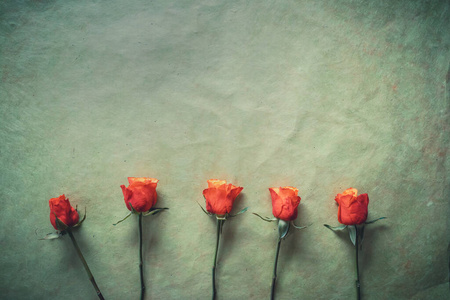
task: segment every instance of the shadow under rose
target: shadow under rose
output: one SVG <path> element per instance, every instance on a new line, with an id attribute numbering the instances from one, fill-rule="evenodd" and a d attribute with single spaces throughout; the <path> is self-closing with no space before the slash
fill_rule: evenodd
<path id="1" fill-rule="evenodd" d="M 358 250 L 359 278 L 361 285 L 361 296 L 364 296 L 364 278 L 365 270 L 368 268 L 373 257 L 377 253 L 373 253 L 371 245 L 376 242 L 377 238 L 381 232 L 388 229 L 389 227 L 383 224 L 375 223 L 377 224 L 364 225 L 364 236 L 363 241 Z M 348 228 L 339 231 L 329 232 L 337 235 L 339 239 L 343 239 L 345 242 L 345 250 L 346 254 L 348 263 L 348 270 L 352 270 L 356 268 L 356 249 L 350 239 L 349 234 Z"/>
<path id="2" fill-rule="evenodd" d="M 218 265 L 222 262 L 227 260 L 230 256 L 235 255 L 234 251 L 238 250 L 235 248 L 236 240 L 236 229 L 239 224 L 239 219 L 245 216 L 245 214 L 249 214 L 246 212 L 235 217 L 229 218 L 227 220 L 224 224 L 221 238 L 219 248 Z M 240 194 L 236 199 L 235 203 L 232 210 L 231 214 L 235 214 L 245 208 L 245 201 L 246 197 L 245 194 Z"/>
<path id="3" fill-rule="evenodd" d="M 291 227 L 287 236 L 281 243 L 281 247 L 278 261 L 277 272 L 277 281 L 276 288 L 277 294 L 283 294 L 284 289 L 292 289 L 292 287 L 283 284 L 284 278 L 292 277 L 292 275 L 297 273 L 297 270 L 293 268 L 293 261 L 302 261 L 302 259 L 306 257 L 304 253 L 305 247 L 302 241 L 303 235 L 307 233 L 310 224 L 307 224 L 303 221 L 306 214 L 302 203 L 300 203 L 298 209 L 298 214 L 297 218 L 294 222 L 296 226 L 308 226 L 307 228 L 301 229 L 297 229 L 290 225 Z M 269 259 L 273 260 L 275 256 L 276 246 L 278 239 L 278 234 L 275 227 L 274 236 L 271 240 L 274 249 Z M 270 274 L 272 278 L 272 273 L 270 273 Z"/>
<path id="4" fill-rule="evenodd" d="M 380 242 L 381 235 L 385 235 L 385 231 L 390 230 L 390 227 L 384 224 L 373 224 L 375 225 L 366 226 L 364 234 L 364 240 L 362 244 L 362 249 L 360 252 L 360 267 L 362 267 L 362 275 L 364 272 L 364 268 L 369 267 L 372 263 L 372 258 L 377 255 L 373 250 L 372 245 Z"/>

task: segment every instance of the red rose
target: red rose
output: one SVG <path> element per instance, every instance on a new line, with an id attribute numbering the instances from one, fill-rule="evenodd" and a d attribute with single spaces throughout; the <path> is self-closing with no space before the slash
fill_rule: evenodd
<path id="1" fill-rule="evenodd" d="M 286 221 L 291 221 L 297 219 L 298 210 L 298 206 L 301 199 L 298 195 L 298 189 L 293 187 L 287 186 L 288 187 L 273 188 L 269 188 L 270 194 L 271 192 L 273 211 L 273 215 L 277 218 Z"/>
<path id="2" fill-rule="evenodd" d="M 341 224 L 348 225 L 358 225 L 363 223 L 367 220 L 369 198 L 367 194 L 357 195 L 357 189 L 349 188 L 342 193 L 337 195 L 334 200 L 339 204 L 338 213 L 338 220 Z"/>
<path id="3" fill-rule="evenodd" d="M 236 198 L 239 194 L 242 191 L 243 187 L 237 187 L 231 184 L 227 184 L 226 181 L 222 180 L 211 179 L 207 181 L 208 183 L 208 188 L 203 191 L 203 194 L 206 200 L 206 210 L 212 214 L 221 215 L 225 215 L 231 212 L 233 204 Z"/>
<path id="4" fill-rule="evenodd" d="M 131 212 L 131 205 L 135 211 L 140 212 L 146 212 L 150 210 L 156 203 L 157 199 L 156 187 L 159 180 L 154 178 L 149 178 L 141 177 L 143 178 L 128 177 L 129 184 L 128 188 L 121 184 L 125 202 L 127 207 Z"/>
<path id="5" fill-rule="evenodd" d="M 69 227 L 72 227 L 78 223 L 79 219 L 79 215 L 77 211 L 71 206 L 69 201 L 64 194 L 57 198 L 53 198 L 49 200 L 50 212 L 50 220 L 53 226 L 57 230 L 61 230 L 57 226 L 56 221 L 56 217 L 62 222 Z"/>

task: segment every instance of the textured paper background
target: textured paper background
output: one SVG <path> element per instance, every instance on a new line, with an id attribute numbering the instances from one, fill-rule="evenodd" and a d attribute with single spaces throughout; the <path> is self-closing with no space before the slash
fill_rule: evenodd
<path id="1" fill-rule="evenodd" d="M 209 178 L 221 178 L 245 188 L 236 203 L 236 211 L 249 205 L 249 212 L 225 223 L 217 275 L 219 299 L 268 299 L 277 236 L 275 224 L 261 221 L 250 212 L 271 216 L 269 187 L 290 185 L 298 187 L 302 198 L 297 225 L 312 224 L 309 228 L 293 233 L 281 246 L 277 299 L 354 299 L 354 250 L 347 237 L 327 230 L 322 224 L 338 225 L 334 195 L 351 186 L 370 195 L 369 219 L 384 216 L 389 218 L 368 227 L 361 256 L 362 299 L 444 299 L 448 297 L 449 189 L 448 128 L 449 104 L 448 71 L 450 58 L 449 1 L 117 1 L 57 1 L 2 1 L 0 5 L 1 79 L 0 93 L 1 227 L 0 292 L 2 299 L 96 299 L 96 295 L 67 236 L 53 241 L 37 240 L 53 230 L 49 220 L 48 199 L 65 193 L 74 205 L 87 210 L 87 219 L 75 235 L 106 299 L 134 299 L 139 297 L 137 216 L 117 226 L 111 225 L 127 214 L 119 185 L 127 183 L 127 176 L 158 177 L 158 205 L 171 210 L 145 220 L 145 272 L 149 299 L 209 299 L 211 294 L 211 269 L 215 244 L 215 221 L 203 214 L 196 202 L 204 203 L 202 192 Z"/>

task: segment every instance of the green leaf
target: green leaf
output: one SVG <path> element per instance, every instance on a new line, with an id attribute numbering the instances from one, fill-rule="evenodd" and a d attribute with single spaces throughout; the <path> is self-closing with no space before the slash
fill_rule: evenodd
<path id="1" fill-rule="evenodd" d="M 146 213 L 143 213 L 143 216 L 155 215 L 160 212 L 164 210 L 170 209 L 168 208 L 152 208 L 151 210 Z"/>
<path id="2" fill-rule="evenodd" d="M 348 229 L 350 240 L 352 241 L 353 245 L 355 245 L 357 236 L 356 235 L 357 231 L 356 229 L 356 225 L 351 225 L 347 227 Z"/>
<path id="3" fill-rule="evenodd" d="M 118 223 L 113 224 L 114 226 L 122 222 L 128 218 L 132 213 L 131 210 L 124 218 L 117 222 Z"/>
<path id="4" fill-rule="evenodd" d="M 347 225 L 343 225 L 335 227 L 325 224 L 324 225 L 324 226 L 333 231 L 339 231 L 344 229 L 347 228 Z"/>
<path id="5" fill-rule="evenodd" d="M 229 215 L 230 218 L 234 217 L 240 214 L 245 213 L 248 209 L 250 207 L 246 207 L 237 213 L 233 215 Z"/>
<path id="6" fill-rule="evenodd" d="M 290 227 L 290 223 L 280 219 L 278 221 L 278 228 L 279 238 L 281 239 L 285 238 L 288 232 Z"/>
<path id="7" fill-rule="evenodd" d="M 268 217 L 264 217 L 256 213 L 252 213 L 257 216 L 263 220 L 267 222 L 272 222 L 278 220 L 278 219 L 273 217 L 273 218 Z"/>
<path id="8" fill-rule="evenodd" d="M 371 224 L 377 221 L 382 219 L 386 219 L 388 217 L 383 217 L 373 220 L 365 222 L 366 226 L 368 224 Z"/>

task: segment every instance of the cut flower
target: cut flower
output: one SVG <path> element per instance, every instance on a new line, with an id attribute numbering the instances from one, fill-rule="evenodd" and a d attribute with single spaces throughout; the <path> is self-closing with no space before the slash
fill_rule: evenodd
<path id="1" fill-rule="evenodd" d="M 358 225 L 363 223 L 367 220 L 368 210 L 369 198 L 367 193 L 359 195 L 357 195 L 357 189 L 349 188 L 341 194 L 336 195 L 335 200 L 339 204 L 338 213 L 338 220 L 341 224 L 348 225 Z"/>
<path id="2" fill-rule="evenodd" d="M 298 206 L 301 199 L 298 195 L 298 189 L 293 187 L 287 186 L 288 187 L 269 188 L 272 200 L 272 210 L 274 217 L 286 221 L 292 221 L 296 219 L 298 214 Z"/>
<path id="3" fill-rule="evenodd" d="M 208 188 L 203 191 L 203 194 L 206 200 L 206 209 L 209 213 L 214 214 L 221 216 L 229 214 L 231 211 L 235 200 L 238 195 L 242 191 L 243 187 L 238 187 L 231 184 L 227 184 L 225 180 L 210 179 L 206 182 L 208 182 Z"/>
<path id="4" fill-rule="evenodd" d="M 56 198 L 52 198 L 49 200 L 50 212 L 50 219 L 51 223 L 56 230 L 63 230 L 67 229 L 61 227 L 73 227 L 78 224 L 79 220 L 79 215 L 75 208 L 70 205 L 69 199 L 66 198 L 64 194 Z"/>
<path id="5" fill-rule="evenodd" d="M 128 177 L 129 186 L 121 185 L 122 190 L 124 197 L 125 203 L 128 209 L 128 210 L 132 211 L 132 209 L 137 212 L 147 212 L 156 204 L 157 200 L 157 194 L 156 190 L 157 184 L 159 180 L 154 178 L 147 178 L 143 177 L 139 178 L 133 177 Z"/>

